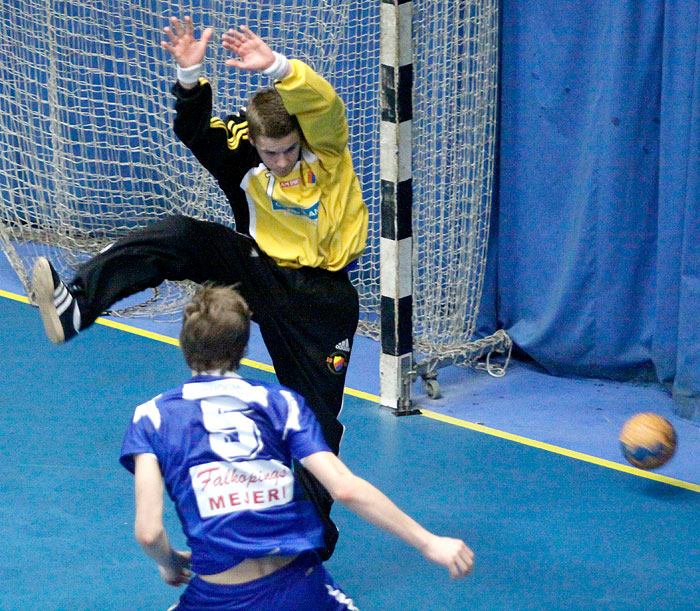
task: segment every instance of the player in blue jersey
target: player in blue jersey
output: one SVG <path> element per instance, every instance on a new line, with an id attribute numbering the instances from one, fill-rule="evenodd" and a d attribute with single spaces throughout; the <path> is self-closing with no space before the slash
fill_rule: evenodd
<path id="1" fill-rule="evenodd" d="M 157 563 L 163 580 L 172 585 L 188 584 L 177 607 L 177 611 L 286 610 L 353 610 L 355 606 L 324 568 L 316 551 L 323 546 L 323 528 L 311 502 L 306 499 L 294 477 L 293 460 L 299 460 L 338 501 L 368 521 L 392 533 L 418 549 L 427 559 L 446 567 L 453 578 L 466 576 L 473 566 L 473 553 L 461 540 L 436 536 L 420 526 L 371 484 L 351 473 L 325 442 L 317 420 L 300 395 L 280 385 L 244 379 L 235 372 L 248 344 L 250 312 L 245 300 L 231 287 L 204 285 L 185 308 L 179 345 L 194 376 L 182 385 L 161 394 L 136 409 L 125 436 L 120 459 L 124 466 L 134 473 L 136 505 L 135 534 L 144 551 Z M 163 488 L 174 502 L 191 552 L 173 550 L 163 525 Z"/>
<path id="2" fill-rule="evenodd" d="M 280 382 L 303 395 L 319 421 L 325 440 L 337 454 L 344 429 L 338 418 L 342 405 L 347 368 L 359 317 L 359 299 L 348 273 L 366 246 L 368 214 L 348 148 L 348 126 L 343 103 L 329 83 L 306 64 L 275 52 L 246 26 L 223 33 L 222 45 L 233 54 L 226 64 L 238 70 L 263 73 L 275 84 L 254 94 L 244 111 L 221 118 L 212 114 L 213 89 L 204 77 L 202 66 L 212 30 L 207 27 L 197 40 L 191 18 L 182 20 L 171 18 L 162 46 L 177 62 L 177 82 L 171 87 L 175 102 L 174 133 L 216 180 L 231 205 L 235 227 L 180 215 L 170 216 L 124 236 L 107 249 L 79 266 L 73 279 L 64 284 L 47 258 L 39 257 L 34 266 L 33 291 L 48 337 L 55 343 L 66 342 L 85 329 L 118 300 L 167 280 L 240 284 L 240 290 L 251 307 Z M 338 533 L 330 518 L 331 499 L 304 470 L 299 470 L 305 487 L 325 521 L 327 544 L 324 557 L 331 555 Z"/>

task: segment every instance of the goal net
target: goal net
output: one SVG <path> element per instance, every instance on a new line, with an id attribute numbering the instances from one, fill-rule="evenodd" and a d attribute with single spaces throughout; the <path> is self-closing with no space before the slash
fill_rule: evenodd
<path id="1" fill-rule="evenodd" d="M 159 46 L 168 17 L 191 15 L 198 34 L 205 25 L 216 29 L 208 50 L 205 73 L 215 89 L 215 113 L 222 115 L 243 105 L 251 92 L 269 81 L 225 67 L 226 53 L 217 42 L 222 31 L 244 22 L 279 51 L 307 62 L 330 81 L 346 104 L 350 127 L 350 147 L 370 213 L 369 246 L 352 278 L 360 293 L 361 315 L 360 333 L 378 338 L 380 197 L 379 164 L 380 83 L 379 78 L 380 2 L 275 0 L 68 0 L 23 0 L 20 8 L 0 13 L 0 246 L 27 290 L 32 264 L 37 255 L 49 256 L 63 277 L 70 276 L 77 265 L 122 235 L 174 212 L 229 224 L 233 222 L 228 204 L 216 184 L 172 133 L 174 62 Z M 414 333 L 418 349 L 425 354 L 456 349 L 471 338 L 482 287 L 489 216 L 495 135 L 497 51 L 497 0 L 462 2 L 414 1 L 414 236 Z M 114 314 L 176 320 L 190 288 L 186 283 L 166 283 L 141 303 L 114 310 Z"/>
<path id="2" fill-rule="evenodd" d="M 476 0 L 469 2 L 418 1 L 414 3 L 413 24 L 413 183 L 413 350 L 424 357 L 427 369 L 453 363 L 470 363 L 496 349 L 501 352 L 508 348 L 510 340 L 501 332 L 490 338 L 473 338 L 484 281 L 492 195 L 497 127 L 498 41 L 498 0 Z"/>
<path id="3" fill-rule="evenodd" d="M 215 112 L 222 115 L 241 107 L 255 89 L 270 82 L 224 66 L 227 55 L 217 38 L 228 28 L 244 22 L 281 52 L 307 61 L 330 80 L 349 107 L 351 146 L 372 213 L 376 218 L 377 190 L 374 127 L 378 122 L 377 49 L 372 43 L 379 29 L 375 7 L 349 0 L 317 3 L 254 1 L 83 0 L 79 1 L 24 0 L 21 10 L 9 10 L 0 15 L 0 228 L 0 243 L 26 289 L 34 257 L 48 253 L 62 275 L 71 275 L 76 265 L 125 233 L 171 213 L 182 213 L 232 225 L 230 209 L 219 188 L 172 133 L 173 99 L 169 91 L 175 77 L 174 61 L 159 46 L 168 17 L 191 15 L 198 29 L 212 25 L 216 33 L 207 53 L 206 74 L 215 89 Z M 178 319 L 186 286 L 167 283 L 143 304 L 113 313 Z M 365 313 L 376 309 L 376 265 L 372 245 L 355 273 Z M 374 217 L 371 228 L 379 227 Z"/>

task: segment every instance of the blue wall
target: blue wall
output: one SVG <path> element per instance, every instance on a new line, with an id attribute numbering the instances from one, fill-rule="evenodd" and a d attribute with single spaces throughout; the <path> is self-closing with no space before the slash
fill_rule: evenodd
<path id="1" fill-rule="evenodd" d="M 497 205 L 482 323 L 505 328 L 522 351 L 553 374 L 635 380 L 653 375 L 674 393 L 680 414 L 696 419 L 700 386 L 700 240 L 699 141 L 698 2 L 651 0 L 592 1 L 502 0 L 500 140 Z"/>

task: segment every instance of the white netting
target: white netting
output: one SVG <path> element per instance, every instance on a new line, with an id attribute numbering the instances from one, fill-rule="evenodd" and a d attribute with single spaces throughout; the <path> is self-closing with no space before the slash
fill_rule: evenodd
<path id="1" fill-rule="evenodd" d="M 427 357 L 457 359 L 467 351 L 478 358 L 490 342 L 472 343 L 484 278 L 491 203 L 495 149 L 498 70 L 498 1 L 476 0 L 472 2 L 436 2 L 429 0 L 415 0 L 414 5 L 414 89 L 413 160 L 414 197 L 413 218 L 414 237 L 413 270 L 414 349 Z M 497 337 L 491 344 L 500 344 L 503 338 Z"/>
<path id="2" fill-rule="evenodd" d="M 49 254 L 63 276 L 70 275 L 76 264 L 129 230 L 145 225 L 166 214 L 178 212 L 232 225 L 231 211 L 219 188 L 172 132 L 174 61 L 159 46 L 168 17 L 191 15 L 197 27 L 213 26 L 216 32 L 207 52 L 206 74 L 215 88 L 215 111 L 221 115 L 241 107 L 253 91 L 270 80 L 233 70 L 223 64 L 228 55 L 219 45 L 219 36 L 228 28 L 245 22 L 277 50 L 304 60 L 329 79 L 348 107 L 352 151 L 370 211 L 370 246 L 353 278 L 360 289 L 363 318 L 378 308 L 378 258 L 373 255 L 378 239 L 378 179 L 376 131 L 379 122 L 378 59 L 378 5 L 344 0 L 307 2 L 232 1 L 86 0 L 79 1 L 25 0 L 21 8 L 0 13 L 0 236 L 3 248 L 25 286 L 35 256 Z M 155 307 L 131 308 L 122 314 L 168 317 L 179 313 L 182 300 L 181 285 L 165 283 Z"/>
<path id="3" fill-rule="evenodd" d="M 220 114 L 239 108 L 257 87 L 268 82 L 226 67 L 218 38 L 225 29 L 245 22 L 279 51 L 305 60 L 330 80 L 346 104 L 350 126 L 350 146 L 370 212 L 369 247 L 353 277 L 361 298 L 361 333 L 378 336 L 380 197 L 379 170 L 379 53 L 380 3 L 349 0 L 287 1 L 175 0 L 23 0 L 21 7 L 0 13 L 0 245 L 25 285 L 35 256 L 49 255 L 63 276 L 70 275 L 75 265 L 123 234 L 174 211 L 231 224 L 231 211 L 218 187 L 172 133 L 172 87 L 175 71 L 172 59 L 159 46 L 168 17 L 191 15 L 197 27 L 214 26 L 216 33 L 209 48 L 205 70 L 215 89 L 215 111 Z M 418 0 L 414 4 L 414 332 L 418 351 L 427 354 L 453 353 L 471 338 L 482 286 L 493 170 L 497 65 L 497 0 L 462 2 Z M 178 318 L 182 302 L 182 287 L 165 283 L 154 306 L 132 308 L 123 314 Z"/>

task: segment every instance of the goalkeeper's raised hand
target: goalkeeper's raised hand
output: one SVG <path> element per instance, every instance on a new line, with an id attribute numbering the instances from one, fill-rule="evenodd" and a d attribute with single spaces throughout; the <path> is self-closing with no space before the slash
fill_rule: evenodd
<path id="1" fill-rule="evenodd" d="M 162 41 L 161 46 L 174 57 L 179 67 L 183 69 L 187 69 L 201 64 L 204 58 L 207 45 L 213 33 L 213 28 L 207 28 L 203 30 L 199 40 L 195 39 L 194 34 L 194 27 L 190 16 L 185 16 L 182 23 L 177 17 L 170 17 L 170 27 L 165 26 L 164 31 L 169 40 Z"/>
<path id="2" fill-rule="evenodd" d="M 222 46 L 238 56 L 227 60 L 226 65 L 248 71 L 264 71 L 272 66 L 275 62 L 276 58 L 275 54 L 266 43 L 246 26 L 240 26 L 239 30 L 230 29 L 222 35 Z"/>

